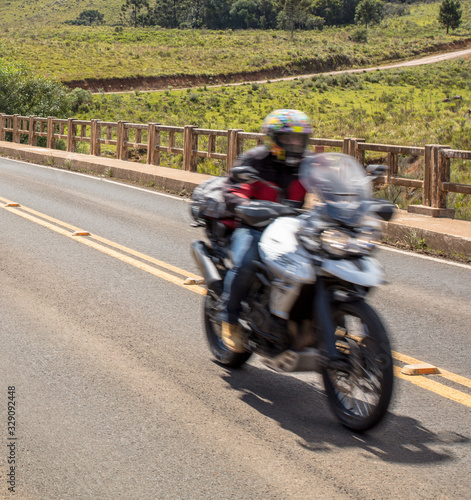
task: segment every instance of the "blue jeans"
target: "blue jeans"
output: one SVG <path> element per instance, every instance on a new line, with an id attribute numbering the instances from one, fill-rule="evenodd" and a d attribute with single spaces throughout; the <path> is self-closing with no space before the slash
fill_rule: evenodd
<path id="1" fill-rule="evenodd" d="M 258 245 L 262 232 L 251 228 L 242 227 L 235 230 L 231 238 L 231 255 L 233 268 L 228 271 L 225 277 L 222 297 L 221 312 L 222 320 L 233 324 L 237 324 L 241 303 L 248 295 L 252 281 L 254 270 L 254 261 L 259 258 Z"/>

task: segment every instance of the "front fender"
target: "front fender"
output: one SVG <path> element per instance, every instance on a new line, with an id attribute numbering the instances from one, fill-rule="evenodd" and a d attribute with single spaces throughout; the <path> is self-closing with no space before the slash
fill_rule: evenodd
<path id="1" fill-rule="evenodd" d="M 322 273 L 327 276 L 329 275 L 334 276 L 344 281 L 366 287 L 373 287 L 381 285 L 384 281 L 382 267 L 376 259 L 369 257 L 365 257 L 358 259 L 353 259 L 325 260 L 322 265 Z"/>

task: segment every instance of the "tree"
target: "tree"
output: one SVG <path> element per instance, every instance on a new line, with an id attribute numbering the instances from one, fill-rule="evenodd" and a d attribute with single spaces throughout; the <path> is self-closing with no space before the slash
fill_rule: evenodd
<path id="1" fill-rule="evenodd" d="M 206 0 L 204 16 L 204 26 L 209 29 L 221 29 L 232 28 L 231 23 L 230 11 L 233 3 L 233 0 Z"/>
<path id="2" fill-rule="evenodd" d="M 149 8 L 149 4 L 147 0 L 125 0 L 125 2 L 121 8 L 121 17 L 123 21 L 132 26 L 136 27 L 140 24 L 142 24 L 141 13 L 142 9 L 146 8 L 148 12 Z"/>
<path id="3" fill-rule="evenodd" d="M 294 35 L 294 30 L 295 26 L 299 23 L 303 23 L 305 19 L 307 14 L 308 4 L 306 0 L 281 0 L 280 4 L 281 10 L 278 16 L 278 22 L 279 26 L 283 29 L 288 29 L 291 33 L 291 39 Z"/>
<path id="4" fill-rule="evenodd" d="M 0 110 L 6 114 L 19 114 L 25 116 L 33 115 L 40 116 L 54 116 L 60 118 L 64 118 L 68 116 L 69 110 L 69 104 L 65 87 L 57 81 L 35 75 L 29 68 L 22 64 L 4 62 L 0 60 Z"/>
<path id="5" fill-rule="evenodd" d="M 276 13 L 275 6 L 272 0 L 259 0 L 260 21 L 260 25 L 261 29 L 271 29 L 276 27 Z"/>
<path id="6" fill-rule="evenodd" d="M 460 0 L 443 0 L 440 6 L 439 11 L 438 21 L 442 26 L 446 27 L 446 34 L 450 33 L 449 32 L 449 28 L 455 29 L 459 27 L 461 23 L 462 11 Z"/>
<path id="7" fill-rule="evenodd" d="M 361 0 L 357 6 L 355 12 L 355 23 L 360 23 L 365 24 L 365 28 L 367 29 L 368 25 L 379 23 L 383 17 L 383 5 L 381 1 L 377 0 Z"/>
<path id="8" fill-rule="evenodd" d="M 157 0 L 156 4 L 153 10 L 150 14 L 151 18 L 150 25 L 158 25 L 164 28 L 179 28 L 184 9 L 185 4 L 184 0 Z"/>
<path id="9" fill-rule="evenodd" d="M 90 26 L 95 24 L 96 25 L 100 25 L 104 23 L 104 15 L 97 10 L 83 10 L 75 20 L 71 21 L 66 21 L 65 24 Z"/>
<path id="10" fill-rule="evenodd" d="M 342 0 L 314 0 L 311 5 L 311 9 L 315 15 L 324 18 L 326 25 L 337 25 L 342 23 L 343 17 Z"/>
<path id="11" fill-rule="evenodd" d="M 194 28 L 202 28 L 205 24 L 205 17 L 207 5 L 207 0 L 187 0 L 187 13 L 185 27 Z"/>
<path id="12" fill-rule="evenodd" d="M 260 22 L 259 3 L 255 0 L 237 0 L 232 6 L 230 13 L 233 28 L 240 29 L 260 28 Z"/>
<path id="13" fill-rule="evenodd" d="M 342 24 L 350 24 L 354 23 L 355 15 L 355 11 L 357 4 L 357 0 L 342 0 L 342 13 L 341 11 L 342 19 Z"/>

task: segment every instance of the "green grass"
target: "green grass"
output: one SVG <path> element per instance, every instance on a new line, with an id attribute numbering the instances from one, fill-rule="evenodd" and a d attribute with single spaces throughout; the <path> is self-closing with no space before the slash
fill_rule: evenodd
<path id="1" fill-rule="evenodd" d="M 82 104 L 76 118 L 87 119 L 98 118 L 104 121 L 124 120 L 135 123 L 159 122 L 166 125 L 181 126 L 189 124 L 204 128 L 219 129 L 238 128 L 248 132 L 258 132 L 263 118 L 274 109 L 286 107 L 305 110 L 313 122 L 315 137 L 334 138 L 355 137 L 364 139 L 368 142 L 416 146 L 428 144 L 443 144 L 458 149 L 471 150 L 471 78 L 471 60 L 455 60 L 429 66 L 354 74 L 317 76 L 309 79 L 298 79 L 290 82 L 263 84 L 247 84 L 235 87 L 203 88 L 188 90 L 168 90 L 163 92 L 95 95 L 89 104 Z M 409 203 L 421 203 L 421 190 L 391 187 L 383 194 L 403 207 Z M 423 178 L 423 158 L 400 157 L 400 174 L 405 177 Z M 452 160 L 452 182 L 471 184 L 471 163 Z M 457 216 L 471 219 L 470 196 L 450 194 L 449 201 L 457 210 Z M 221 166 L 206 163 L 199 163 L 200 171 L 218 173 Z M 370 161 L 387 161 L 383 156 L 370 154 Z M 178 158 L 173 158 L 174 165 L 178 167 Z"/>
<path id="2" fill-rule="evenodd" d="M 306 79 L 262 84 L 246 84 L 239 86 L 205 87 L 189 90 L 169 90 L 162 92 L 137 92 L 126 94 L 101 94 L 93 96 L 91 103 L 82 105 L 77 118 L 99 118 L 106 121 L 124 120 L 136 123 L 156 122 L 178 126 L 192 124 L 200 127 L 218 129 L 241 128 L 246 131 L 257 132 L 264 117 L 274 109 L 287 107 L 305 110 L 312 119 L 316 137 L 336 138 L 351 137 L 363 138 L 369 142 L 382 142 L 391 144 L 420 145 L 435 143 L 447 144 L 464 149 L 471 149 L 471 121 L 468 110 L 471 106 L 471 60 L 456 60 L 431 66 L 340 75 L 321 75 Z M 446 103 L 442 100 L 458 95 L 462 97 Z"/>
<path id="3" fill-rule="evenodd" d="M 39 74 L 62 81 L 147 76 L 201 75 L 205 77 L 255 71 L 315 72 L 352 67 L 363 67 L 400 59 L 419 57 L 447 44 L 471 39 L 471 0 L 463 0 L 463 25 L 447 36 L 437 21 L 439 2 L 409 5 L 407 15 L 387 18 L 378 26 L 368 29 L 368 43 L 354 43 L 351 38 L 356 26 L 296 33 L 294 40 L 284 31 L 231 31 L 140 29 L 105 27 L 81 27 L 59 24 L 73 18 L 90 5 L 84 1 L 48 3 L 42 0 L 11 0 L 0 5 L 0 58 L 26 62 Z M 193 124 L 201 127 L 217 129 L 241 128 L 246 131 L 258 131 L 262 120 L 273 109 L 287 107 L 305 110 L 313 121 L 316 137 L 336 138 L 357 137 L 372 142 L 423 146 L 432 143 L 446 144 L 459 149 L 471 149 L 471 118 L 470 61 L 455 61 L 426 67 L 343 76 L 323 76 L 283 83 L 180 91 L 170 90 L 159 93 L 135 93 L 128 95 L 98 95 L 78 109 L 77 118 L 144 123 L 155 122 L 171 125 Z M 402 205 L 420 202 L 420 191 L 389 187 L 385 195 Z M 420 178 L 422 165 L 420 159 L 400 158 L 400 175 Z M 111 0 L 92 5 L 103 13 L 108 24 L 114 23 L 121 2 Z M 471 180 L 469 163 L 452 162 L 452 181 L 470 184 Z M 449 195 L 450 202 L 458 211 L 458 215 L 471 219 L 469 196 Z M 199 169 L 217 173 L 222 165 L 206 160 L 200 160 Z M 168 163 L 177 167 L 182 160 L 177 156 L 171 156 Z M 461 99 L 442 101 L 459 94 Z"/>
<path id="4" fill-rule="evenodd" d="M 351 36 L 356 27 L 330 28 L 320 31 L 297 32 L 293 41 L 286 31 L 234 31 L 139 29 L 126 28 L 69 26 L 56 22 L 64 19 L 57 10 L 51 14 L 51 25 L 3 22 L 0 26 L 0 55 L 11 60 L 21 60 L 43 75 L 56 78 L 61 81 L 144 76 L 213 75 L 266 70 L 283 71 L 317 71 L 364 66 L 397 59 L 410 58 L 444 44 L 471 38 L 470 12 L 471 0 L 465 0 L 463 4 L 464 22 L 461 28 L 447 36 L 437 21 L 438 3 L 413 5 L 408 8 L 410 13 L 406 16 L 385 18 L 381 25 L 368 29 L 368 43 L 354 43 Z M 14 11 L 18 16 L 22 9 L 12 0 L 8 14 L 3 6 L 0 10 L 0 20 L 3 12 L 8 20 Z M 76 15 L 74 8 L 67 12 L 70 19 Z"/>
<path id="5" fill-rule="evenodd" d="M 54 1 L 46 0 L 9 0 L 0 2 L 0 27 L 5 28 L 15 28 L 26 26 L 40 27 L 47 25 L 62 23 L 66 21 L 75 19 L 83 10 L 90 9 L 97 9 L 105 15 L 105 22 L 112 25 L 118 21 L 121 6 L 124 2 L 121 0 L 100 0 L 93 2 L 86 0 L 58 0 Z"/>

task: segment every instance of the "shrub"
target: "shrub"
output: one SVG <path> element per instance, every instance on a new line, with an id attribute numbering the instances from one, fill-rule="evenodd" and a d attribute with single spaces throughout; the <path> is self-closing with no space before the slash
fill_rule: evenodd
<path id="1" fill-rule="evenodd" d="M 0 60 L 0 112 L 7 114 L 13 114 L 47 116 L 67 117 L 69 110 L 69 104 L 65 87 L 57 81 L 37 76 L 28 68 L 24 65 L 16 63 L 9 63 Z"/>
<path id="2" fill-rule="evenodd" d="M 362 27 L 356 28 L 358 29 L 353 30 L 351 36 L 351 40 L 357 43 L 366 43 L 368 42 L 367 29 Z"/>
<path id="3" fill-rule="evenodd" d="M 65 24 L 76 25 L 90 26 L 94 25 L 99 25 L 104 24 L 104 15 L 97 10 L 83 10 L 75 20 L 67 21 L 66 20 Z"/>
<path id="4" fill-rule="evenodd" d="M 92 94 L 90 91 L 77 87 L 68 94 L 68 98 L 69 106 L 72 112 L 75 113 L 81 109 L 84 111 L 88 110 L 88 106 L 92 101 Z"/>

